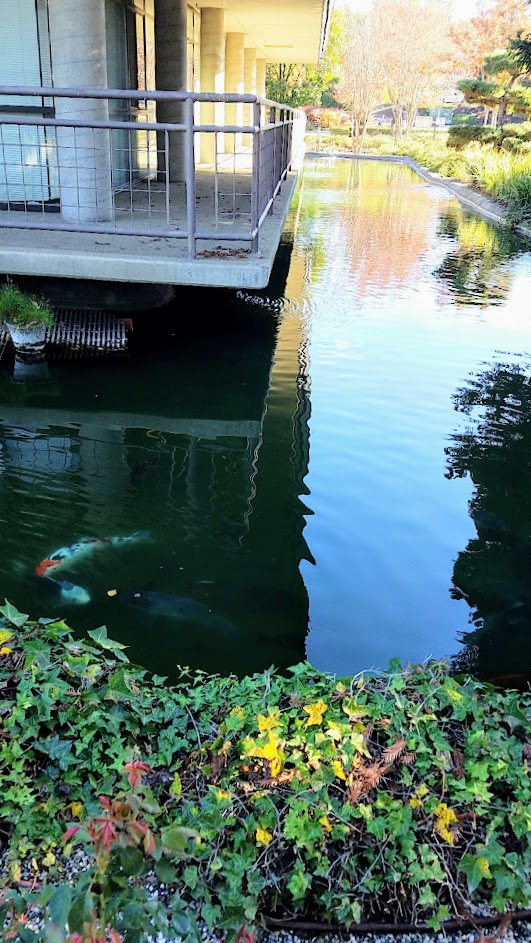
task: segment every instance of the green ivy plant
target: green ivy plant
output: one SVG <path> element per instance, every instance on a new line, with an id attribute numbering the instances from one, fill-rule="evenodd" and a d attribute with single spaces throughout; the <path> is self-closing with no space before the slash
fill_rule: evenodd
<path id="1" fill-rule="evenodd" d="M 437 929 L 448 918 L 470 914 L 480 902 L 500 913 L 531 904 L 531 695 L 500 691 L 469 678 L 451 678 L 446 663 L 404 667 L 393 661 L 386 673 L 337 679 L 301 663 L 283 677 L 271 671 L 241 679 L 183 672 L 176 686 L 129 663 L 123 648 L 100 627 L 81 640 L 62 621 L 32 620 L 7 603 L 0 610 L 0 829 L 4 844 L 3 913 L 23 913 L 27 894 L 22 875 L 30 870 L 49 902 L 62 900 L 63 932 L 67 933 L 70 910 L 78 896 L 105 886 L 105 915 L 95 908 L 97 927 L 112 919 L 127 942 L 145 939 L 147 920 L 177 920 L 183 934 L 195 938 L 199 921 L 234 934 L 264 917 L 292 914 L 349 925 L 370 921 L 425 922 Z M 92 844 L 90 876 L 67 879 L 65 865 L 80 838 Z M 96 852 L 94 821 L 114 819 L 118 802 L 123 820 L 105 851 L 103 873 Z M 145 875 L 152 869 L 169 891 L 170 906 L 145 896 Z M 119 927 L 113 918 L 134 902 L 130 928 Z M 135 840 L 130 841 L 127 822 L 142 822 Z M 139 778 L 123 792 L 124 769 Z M 133 885 L 137 896 L 123 904 Z"/>

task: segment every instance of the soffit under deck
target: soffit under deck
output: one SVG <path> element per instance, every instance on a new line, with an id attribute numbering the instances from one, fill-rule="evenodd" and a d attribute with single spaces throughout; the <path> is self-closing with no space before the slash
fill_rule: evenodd
<path id="1" fill-rule="evenodd" d="M 333 0 L 195 0 L 200 8 L 215 7 L 225 10 L 225 32 L 243 32 L 246 37 L 244 45 L 257 48 L 259 56 L 273 62 L 316 63 L 321 56 L 327 29 Z"/>

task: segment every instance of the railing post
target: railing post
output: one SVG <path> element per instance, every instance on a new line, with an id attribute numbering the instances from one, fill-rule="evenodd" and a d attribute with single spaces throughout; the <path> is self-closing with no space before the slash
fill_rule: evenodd
<path id="1" fill-rule="evenodd" d="M 186 127 L 185 154 L 185 171 L 186 189 L 188 257 L 192 259 L 196 258 L 196 198 L 195 175 L 194 134 L 194 103 L 192 97 L 188 97 L 186 101 L 185 116 Z"/>
<path id="2" fill-rule="evenodd" d="M 255 254 L 258 250 L 259 234 L 258 230 L 259 226 L 260 212 L 260 172 L 261 150 L 261 105 L 257 100 L 252 107 L 252 122 L 255 127 L 253 134 L 253 156 L 252 173 L 251 196 L 251 231 L 256 231 L 256 235 L 251 244 L 251 252 Z"/>
<path id="3" fill-rule="evenodd" d="M 271 181 L 271 186 L 270 199 L 273 200 L 275 191 L 276 163 L 277 146 L 276 107 L 272 106 L 270 110 L 270 122 L 273 126 L 272 130 L 273 140 L 273 153 L 272 158 Z M 269 215 L 272 215 L 273 211 L 273 204 L 272 202 L 269 211 Z"/>

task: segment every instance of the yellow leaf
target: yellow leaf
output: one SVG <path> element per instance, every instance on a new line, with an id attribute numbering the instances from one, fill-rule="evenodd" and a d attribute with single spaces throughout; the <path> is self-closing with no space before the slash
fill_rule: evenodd
<path id="1" fill-rule="evenodd" d="M 270 760 L 274 759 L 278 757 L 278 753 L 277 740 L 274 734 L 270 730 L 269 733 L 268 742 L 261 746 L 252 746 L 247 755 L 261 757 Z"/>
<path id="2" fill-rule="evenodd" d="M 10 630 L 0 629 L 0 646 L 9 640 L 14 638 L 13 632 Z"/>
<path id="3" fill-rule="evenodd" d="M 217 797 L 221 800 L 226 799 L 230 799 L 232 798 L 230 793 L 226 791 L 219 789 L 218 789 L 216 793 Z"/>
<path id="4" fill-rule="evenodd" d="M 304 711 L 310 715 L 306 722 L 306 726 L 319 725 L 322 723 L 323 715 L 328 709 L 326 704 L 320 699 L 314 704 L 310 704 L 303 707 Z"/>
<path id="5" fill-rule="evenodd" d="M 270 832 L 260 827 L 258 827 L 255 834 L 257 844 L 262 844 L 267 846 L 272 842 L 273 836 Z"/>
<path id="6" fill-rule="evenodd" d="M 491 876 L 490 868 L 488 858 L 480 857 L 476 859 L 476 864 L 483 875 L 490 878 Z"/>
<path id="7" fill-rule="evenodd" d="M 18 861 L 12 864 L 11 868 L 11 872 L 13 880 L 16 883 L 20 882 L 21 878 L 21 867 Z"/>
<path id="8" fill-rule="evenodd" d="M 280 712 L 276 711 L 271 714 L 266 716 L 267 715 L 258 714 L 258 727 L 260 732 L 263 733 L 267 731 L 273 730 L 280 725 L 279 714 Z"/>
<path id="9" fill-rule="evenodd" d="M 42 860 L 42 864 L 46 867 L 50 867 L 56 862 L 56 858 L 52 851 L 48 851 L 44 858 Z"/>
<path id="10" fill-rule="evenodd" d="M 344 684 L 340 682 L 338 682 L 336 686 L 335 691 L 339 693 L 340 694 L 342 694 L 346 692 L 346 688 Z"/>
<path id="11" fill-rule="evenodd" d="M 71 803 L 69 807 L 73 816 L 80 820 L 83 815 L 83 803 L 75 801 Z"/>
<path id="12" fill-rule="evenodd" d="M 6 646 L 2 646 L 0 649 L 0 655 L 8 655 L 12 653 L 12 649 L 11 648 Z"/>
<path id="13" fill-rule="evenodd" d="M 429 793 L 429 788 L 425 785 L 427 784 L 423 784 L 417 788 L 415 792 L 415 796 L 420 799 L 422 799 L 426 797 Z"/>
<path id="14" fill-rule="evenodd" d="M 452 845 L 455 843 L 455 837 L 448 827 L 451 823 L 459 821 L 454 811 L 448 807 L 446 803 L 440 803 L 433 812 L 437 820 L 434 827 L 436 832 L 446 841 Z"/>
<path id="15" fill-rule="evenodd" d="M 170 791 L 177 799 L 181 797 L 182 791 L 182 784 L 181 779 L 178 772 L 175 772 L 171 787 L 170 786 Z"/>
<path id="16" fill-rule="evenodd" d="M 270 760 L 270 764 L 271 776 L 274 777 L 278 776 L 281 770 L 281 766 L 282 766 L 281 762 L 280 757 L 276 756 Z"/>
<path id="17" fill-rule="evenodd" d="M 38 872 L 39 870 L 39 866 L 37 861 L 35 857 L 34 856 L 31 860 L 31 867 L 33 871 Z"/>
<path id="18" fill-rule="evenodd" d="M 319 823 L 322 825 L 325 832 L 330 833 L 332 830 L 332 826 L 329 821 L 328 817 L 325 815 L 319 819 Z"/>
<path id="19" fill-rule="evenodd" d="M 346 780 L 346 775 L 343 769 L 341 762 L 338 760 L 334 760 L 332 763 L 332 768 L 334 773 L 336 777 L 342 780 Z"/>
<path id="20" fill-rule="evenodd" d="M 116 589 L 111 589 L 107 591 L 107 596 L 112 597 L 116 596 L 118 592 Z"/>
<path id="21" fill-rule="evenodd" d="M 409 801 L 410 806 L 414 809 L 422 806 L 422 804 L 423 804 L 421 800 L 416 798 L 411 798 Z"/>

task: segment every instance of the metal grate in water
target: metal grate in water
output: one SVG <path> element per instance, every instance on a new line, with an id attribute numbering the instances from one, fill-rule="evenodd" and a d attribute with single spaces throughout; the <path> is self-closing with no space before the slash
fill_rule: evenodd
<path id="1" fill-rule="evenodd" d="M 52 359 L 71 359 L 126 354 L 128 345 L 127 333 L 124 321 L 112 313 L 101 310 L 75 310 L 59 307 L 56 311 L 56 319 L 52 329 L 47 336 L 47 354 Z"/>

